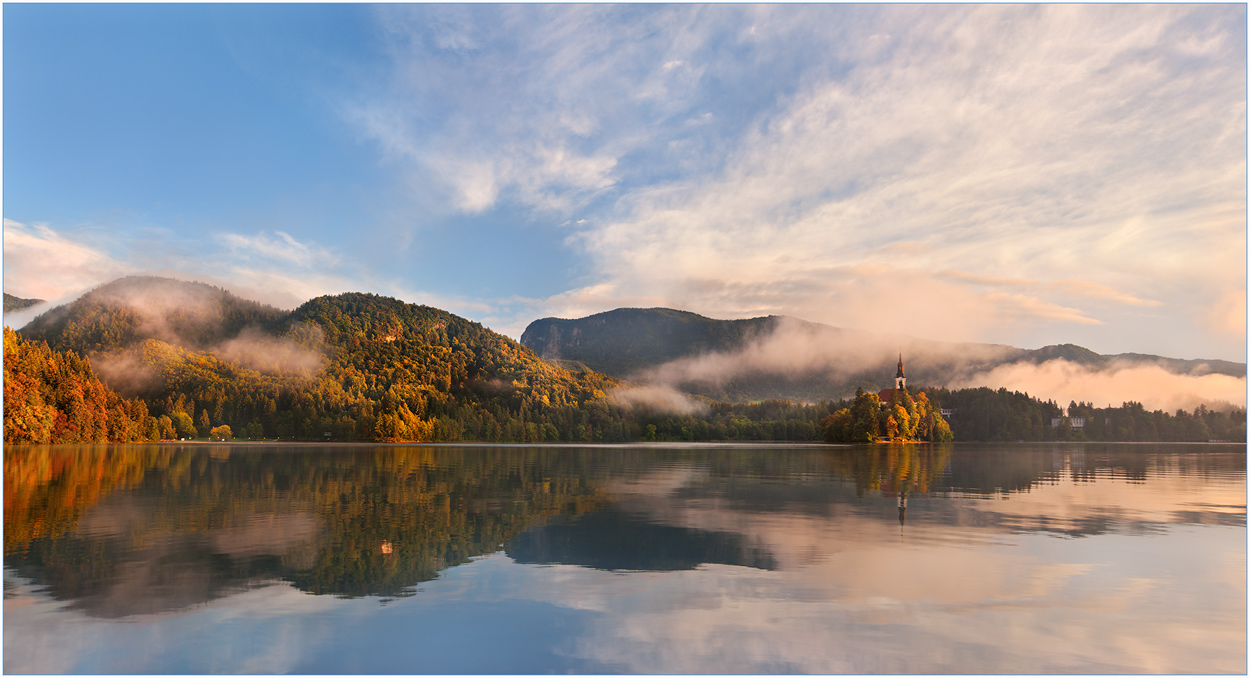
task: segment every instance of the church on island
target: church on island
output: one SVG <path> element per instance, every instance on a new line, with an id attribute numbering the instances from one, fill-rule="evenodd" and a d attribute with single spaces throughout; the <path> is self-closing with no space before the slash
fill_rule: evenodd
<path id="1" fill-rule="evenodd" d="M 904 364 L 900 350 L 895 379 L 895 387 L 881 390 L 878 394 L 878 398 L 883 405 L 892 406 L 896 398 L 896 394 L 901 405 L 903 392 L 905 392 L 906 382 L 904 371 Z"/>
<path id="2" fill-rule="evenodd" d="M 924 442 L 949 442 L 953 436 L 948 424 L 942 416 L 940 406 L 931 402 L 923 391 L 914 394 L 908 393 L 903 359 L 900 351 L 893 387 L 874 392 L 858 389 L 853 401 L 821 420 L 823 438 L 829 443 L 867 443 L 888 442 L 901 443 Z"/>

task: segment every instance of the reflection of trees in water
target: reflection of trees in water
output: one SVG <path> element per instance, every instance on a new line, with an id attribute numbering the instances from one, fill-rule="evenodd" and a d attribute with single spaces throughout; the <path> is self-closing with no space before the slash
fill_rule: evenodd
<path id="1" fill-rule="evenodd" d="M 5 564 L 47 585 L 53 595 L 106 615 L 155 611 L 207 600 L 265 579 L 284 579 L 309 592 L 343 595 L 406 595 L 414 584 L 434 578 L 438 571 L 491 551 L 551 515 L 586 513 L 603 503 L 587 472 L 596 465 L 574 450 L 469 449 L 438 453 L 428 448 L 366 448 L 306 451 L 229 447 L 114 446 L 95 448 L 11 448 L 6 451 Z"/>
<path id="2" fill-rule="evenodd" d="M 887 496 L 904 495 L 912 493 L 926 493 L 934 489 L 947 466 L 951 456 L 952 445 L 947 444 L 878 444 L 837 448 L 827 455 L 829 466 L 841 477 L 855 480 L 857 494 L 861 496 L 868 491 L 880 492 Z"/>
<path id="3" fill-rule="evenodd" d="M 1233 473 L 1244 475 L 1244 463 L 1226 453 L 1245 449 L 1236 445 L 1218 446 L 1187 444 L 1043 443 L 1019 445 L 968 445 L 960 448 L 960 453 L 952 457 L 944 489 L 979 494 L 1026 491 L 1037 484 L 1050 484 L 1066 479 L 1076 482 L 1094 482 L 1111 479 L 1144 482 L 1153 477 L 1177 474 L 1200 477 L 1218 477 Z"/>
<path id="4" fill-rule="evenodd" d="M 850 490 L 906 497 L 910 494 L 1016 492 L 1069 475 L 1073 480 L 1132 479 L 1167 473 L 1244 476 L 1244 456 L 1195 453 L 1156 455 L 1157 446 L 1065 445 L 971 446 L 893 445 L 843 447 L 625 448 L 513 448 L 176 446 L 170 445 L 10 447 L 5 450 L 5 564 L 93 614 L 115 616 L 171 609 L 209 600 L 267 580 L 285 580 L 308 592 L 341 595 L 410 595 L 413 585 L 435 578 L 439 571 L 512 543 L 518 558 L 617 569 L 684 569 L 708 562 L 773 568 L 773 555 L 733 533 L 661 523 L 647 508 L 669 509 L 694 504 L 747 513 L 782 512 L 831 515 L 837 505 L 855 501 Z M 590 516 L 610 503 L 602 488 L 615 479 L 637 483 L 661 469 L 694 469 L 697 480 L 667 489 L 643 487 L 632 513 Z M 633 554 L 611 540 L 613 530 L 649 553 Z M 525 539 L 517 538 L 555 516 L 567 517 Z M 934 504 L 926 512 L 932 520 L 943 510 Z M 1106 529 L 1091 523 L 1080 530 Z"/>
<path id="5" fill-rule="evenodd" d="M 117 487 L 132 486 L 142 480 L 146 465 L 139 455 L 114 456 L 107 453 L 113 446 L 97 445 L 93 446 L 7 446 L 5 450 L 4 483 L 4 525 L 5 554 L 23 550 L 33 539 L 58 537 L 74 527 L 82 512 Z"/>

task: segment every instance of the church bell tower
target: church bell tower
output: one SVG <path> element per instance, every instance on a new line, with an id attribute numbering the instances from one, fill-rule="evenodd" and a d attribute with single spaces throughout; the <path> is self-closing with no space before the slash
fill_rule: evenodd
<path id="1" fill-rule="evenodd" d="M 906 377 L 905 379 L 903 360 L 900 351 L 895 380 L 896 384 L 895 388 L 902 391 L 905 387 Z"/>

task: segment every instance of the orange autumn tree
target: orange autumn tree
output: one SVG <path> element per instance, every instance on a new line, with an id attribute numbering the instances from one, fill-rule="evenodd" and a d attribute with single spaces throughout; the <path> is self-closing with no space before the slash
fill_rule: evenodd
<path id="1" fill-rule="evenodd" d="M 950 427 L 941 415 L 940 410 L 931 402 L 923 391 L 913 397 L 906 389 L 900 389 L 892 402 L 882 402 L 877 393 L 865 392 L 862 388 L 857 390 L 856 398 L 850 407 L 840 409 L 824 418 L 821 423 L 823 435 L 826 442 L 839 443 L 891 441 L 908 442 L 915 441 L 948 442 L 953 439 Z"/>
<path id="2" fill-rule="evenodd" d="M 159 439 L 158 420 L 149 416 L 146 404 L 141 400 L 125 400 L 98 380 L 87 360 L 70 351 L 54 351 L 44 342 L 29 342 L 7 327 L 4 332 L 4 443 L 9 444 L 42 444 L 128 442 Z"/>

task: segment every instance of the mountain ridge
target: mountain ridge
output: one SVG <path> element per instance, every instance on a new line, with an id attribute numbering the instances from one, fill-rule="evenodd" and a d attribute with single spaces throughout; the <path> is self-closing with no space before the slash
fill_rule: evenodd
<path id="1" fill-rule="evenodd" d="M 548 360 L 580 363 L 618 378 L 662 378 L 666 370 L 679 374 L 667 380 L 682 391 L 734 401 L 751 401 L 765 398 L 828 399 L 848 397 L 857 388 L 876 390 L 892 383 L 895 344 L 902 351 L 911 376 L 919 376 L 925 385 L 942 386 L 1000 367 L 1022 364 L 1041 365 L 1058 359 L 1097 371 L 1117 365 L 1158 365 L 1172 374 L 1199 375 L 1215 373 L 1244 378 L 1247 365 L 1223 360 L 1189 360 L 1134 353 L 1103 355 L 1074 344 L 1057 344 L 1030 350 L 1001 344 L 943 342 L 840 328 L 786 316 L 768 316 L 735 320 L 717 320 L 687 311 L 664 308 L 623 308 L 574 319 L 544 318 L 531 322 L 520 341 Z M 719 359 L 721 363 L 736 362 L 746 367 L 736 368 L 711 365 Z"/>

